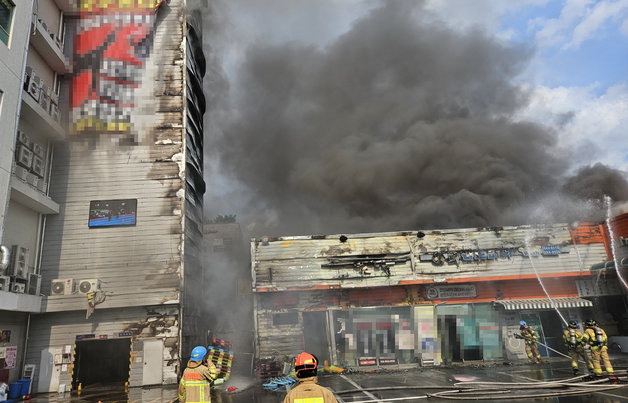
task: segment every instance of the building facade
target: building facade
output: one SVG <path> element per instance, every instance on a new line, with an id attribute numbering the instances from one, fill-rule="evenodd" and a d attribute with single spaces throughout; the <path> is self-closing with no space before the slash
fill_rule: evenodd
<path id="1" fill-rule="evenodd" d="M 611 334 L 617 334 L 610 325 L 617 322 L 599 309 L 601 295 L 608 292 L 625 306 L 626 291 L 618 287 L 617 278 L 609 271 L 600 279 L 591 267 L 607 261 L 608 234 L 604 224 L 580 223 L 576 228 L 568 225 L 531 226 L 421 231 L 390 233 L 289 237 L 253 239 L 251 243 L 256 330 L 256 358 L 261 360 L 284 356 L 293 356 L 305 350 L 338 365 L 350 366 L 427 365 L 462 361 L 525 358 L 524 345 L 512 335 L 519 331 L 519 321 L 524 320 L 540 333 L 543 344 L 560 349 L 563 322 L 575 319 L 581 322 L 588 316 L 596 316 Z"/>
<path id="2" fill-rule="evenodd" d="M 21 377 L 23 368 L 33 369 L 33 392 L 56 392 L 96 383 L 125 383 L 135 386 L 176 382 L 181 362 L 196 343 L 205 343 L 205 331 L 195 322 L 194 280 L 201 272 L 203 176 L 202 142 L 205 101 L 202 90 L 205 62 L 201 46 L 200 17 L 186 7 L 185 0 L 96 1 L 38 0 L 39 16 L 49 7 L 59 20 L 37 22 L 49 32 L 62 25 L 60 37 L 45 33 L 55 47 L 65 50 L 62 64 L 29 45 L 24 77 L 36 75 L 43 81 L 62 75 L 45 73 L 40 63 L 52 63 L 65 74 L 58 79 L 59 137 L 49 140 L 45 196 L 54 202 L 53 211 L 45 210 L 45 221 L 35 228 L 41 234 L 33 242 L 35 273 L 40 276 L 39 307 L 18 317 L 12 308 L 0 312 L 0 324 L 7 318 L 20 323 L 20 361 L 8 381 Z M 25 227 L 25 220 L 8 206 L 3 244 L 25 244 L 13 236 L 12 225 Z M 35 139 L 34 119 L 27 118 L 23 127 Z"/>
<path id="3" fill-rule="evenodd" d="M 42 250 L 47 218 L 60 213 L 59 203 L 52 197 L 50 176 L 55 144 L 67 140 L 67 134 L 63 127 L 60 97 L 61 83 L 72 68 L 65 53 L 65 28 L 63 12 L 53 0 L 24 1 L 2 0 L 0 4 L 0 241 L 2 252 L 0 268 L 0 330 L 4 334 L 0 346 L 7 358 L 0 359 L 0 382 L 12 382 L 22 376 L 30 315 L 40 312 L 42 299 L 40 295 Z"/>

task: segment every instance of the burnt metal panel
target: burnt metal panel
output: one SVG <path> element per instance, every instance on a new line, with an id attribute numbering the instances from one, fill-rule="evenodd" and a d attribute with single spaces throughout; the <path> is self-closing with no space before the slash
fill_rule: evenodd
<path id="1" fill-rule="evenodd" d="M 568 272 L 587 274 L 591 265 L 605 260 L 604 244 L 600 243 L 574 244 L 567 224 L 550 225 L 468 229 L 439 230 L 395 233 L 345 235 L 343 240 L 339 235 L 253 239 L 251 243 L 254 287 L 258 291 L 324 287 L 337 288 L 388 286 L 410 281 L 437 282 L 460 278 L 495 278 L 543 274 Z"/>

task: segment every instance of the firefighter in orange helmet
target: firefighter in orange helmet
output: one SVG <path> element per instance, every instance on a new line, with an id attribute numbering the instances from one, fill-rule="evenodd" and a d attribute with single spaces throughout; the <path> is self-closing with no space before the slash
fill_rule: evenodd
<path id="1" fill-rule="evenodd" d="M 330 390 L 318 384 L 317 376 L 318 359 L 313 355 L 303 351 L 296 359 L 295 366 L 296 374 L 299 379 L 298 385 L 291 389 L 283 400 L 283 403 L 338 403 L 336 399 Z"/>

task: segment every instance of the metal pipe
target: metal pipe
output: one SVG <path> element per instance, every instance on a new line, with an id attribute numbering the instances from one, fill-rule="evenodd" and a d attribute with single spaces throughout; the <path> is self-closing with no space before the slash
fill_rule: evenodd
<path id="1" fill-rule="evenodd" d="M 0 245 L 1 258 L 0 261 L 0 270 L 4 270 L 8 267 L 10 260 L 10 250 L 7 246 L 3 245 Z"/>
<path id="2" fill-rule="evenodd" d="M 26 363 L 27 350 L 29 335 L 31 317 L 31 313 L 28 313 L 27 320 L 25 336 L 24 340 L 23 355 L 21 367 L 21 371 L 23 375 L 24 374 L 24 370 Z"/>

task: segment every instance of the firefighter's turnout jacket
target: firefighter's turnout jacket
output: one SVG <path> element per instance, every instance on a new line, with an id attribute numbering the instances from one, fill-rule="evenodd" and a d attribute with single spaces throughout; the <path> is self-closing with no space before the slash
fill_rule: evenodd
<path id="1" fill-rule="evenodd" d="M 586 353 L 584 349 L 585 345 L 583 334 L 577 329 L 569 328 L 564 331 L 563 336 L 564 343 L 568 350 L 570 356 L 572 360 L 572 367 L 576 372 L 578 368 L 578 359 L 581 358 L 586 364 L 591 371 L 593 370 L 593 365 L 592 361 Z"/>
<path id="2" fill-rule="evenodd" d="M 603 365 L 608 375 L 614 375 L 614 370 L 610 362 L 608 354 L 607 340 L 607 336 L 604 330 L 597 326 L 592 327 L 587 327 L 583 335 L 583 341 L 590 346 L 594 368 L 593 370 L 595 375 L 600 376 L 602 375 L 601 363 Z"/>
<path id="3" fill-rule="evenodd" d="M 212 362 L 202 363 L 201 362 L 189 361 L 183 373 L 178 390 L 179 403 L 206 403 L 211 402 L 210 390 L 211 384 L 216 378 L 216 368 Z"/>
<path id="4" fill-rule="evenodd" d="M 530 327 L 526 327 L 522 329 L 521 330 L 521 334 L 525 339 L 526 344 L 536 344 L 536 340 L 538 337 L 537 333 L 531 328 Z"/>
<path id="5" fill-rule="evenodd" d="M 521 336 L 523 336 L 525 340 L 525 350 L 530 363 L 531 362 L 541 363 L 541 357 L 538 349 L 536 340 L 538 336 L 536 332 L 532 328 L 528 326 L 524 327 L 520 327 Z"/>
<path id="6" fill-rule="evenodd" d="M 300 379 L 298 385 L 291 389 L 283 400 L 283 403 L 338 403 L 330 390 L 322 386 L 318 385 L 317 377 L 316 376 Z"/>

